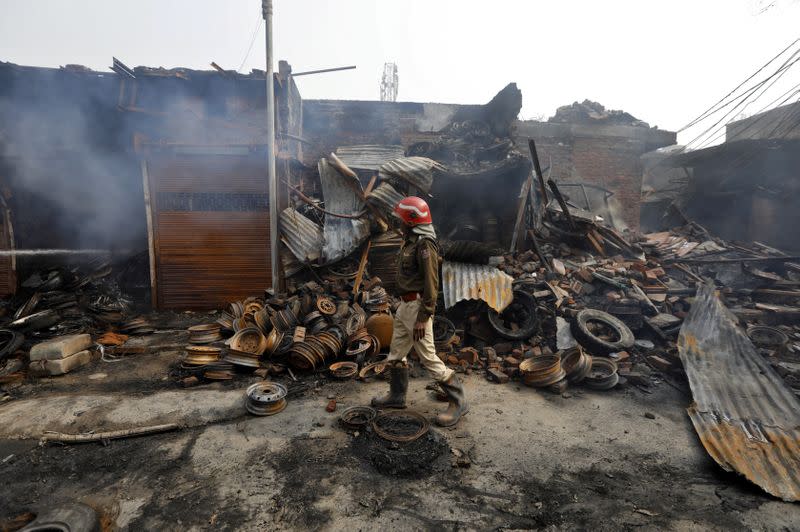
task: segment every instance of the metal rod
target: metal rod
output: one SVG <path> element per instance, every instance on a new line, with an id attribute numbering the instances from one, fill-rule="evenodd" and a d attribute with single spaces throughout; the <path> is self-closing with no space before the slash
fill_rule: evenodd
<path id="1" fill-rule="evenodd" d="M 287 184 L 290 190 L 298 196 L 300 200 L 317 210 L 327 215 L 340 218 L 349 219 L 360 219 L 366 214 L 366 210 L 354 215 L 340 214 L 328 211 L 316 205 L 312 199 L 306 196 L 297 188 Z"/>
<path id="2" fill-rule="evenodd" d="M 311 71 L 307 71 L 296 73 L 292 73 L 293 78 L 294 77 L 323 73 L 333 72 L 354 69 L 358 68 L 354 65 L 350 65 L 352 66 L 347 66 L 316 70 Z"/>
<path id="3" fill-rule="evenodd" d="M 278 248 L 279 244 L 278 193 L 275 156 L 275 111 L 274 88 L 273 49 L 272 43 L 273 31 L 272 21 L 273 11 L 273 0 L 262 0 L 262 13 L 265 23 L 266 71 L 266 117 L 267 123 L 266 156 L 269 202 L 270 230 L 270 259 L 272 283 L 273 290 L 277 293 L 280 289 L 280 272 Z"/>
<path id="4" fill-rule="evenodd" d="M 57 248 L 55 249 L 26 249 L 4 250 L 0 250 L 0 257 L 11 256 L 35 256 L 58 255 L 97 255 L 117 253 L 117 254 L 132 253 L 133 250 L 90 249 L 63 249 Z"/>
<path id="5" fill-rule="evenodd" d="M 528 139 L 529 150 L 539 184 L 542 197 L 542 207 L 544 216 L 550 219 L 549 212 L 547 211 L 548 197 L 547 192 L 541 168 L 535 143 L 533 139 Z"/>
<path id="6" fill-rule="evenodd" d="M 551 190 L 567 220 L 570 227 L 573 231 L 576 230 L 576 225 L 572 217 L 568 207 L 556 184 L 552 179 L 548 179 L 547 183 Z"/>
<path id="7" fill-rule="evenodd" d="M 548 271 L 552 273 L 553 269 L 551 265 L 543 253 L 537 238 L 535 234 L 535 230 L 530 229 L 528 233 L 532 241 L 534 249 L 539 258 L 540 262 Z"/>

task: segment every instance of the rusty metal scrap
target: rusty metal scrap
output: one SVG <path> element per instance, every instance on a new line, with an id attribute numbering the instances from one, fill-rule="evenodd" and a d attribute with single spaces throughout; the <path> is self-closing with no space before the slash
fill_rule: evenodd
<path id="1" fill-rule="evenodd" d="M 339 171 L 325 159 L 320 159 L 318 167 L 326 209 L 331 212 L 350 215 L 355 215 L 364 209 L 364 202 L 360 194 L 360 185 L 356 179 L 354 184 L 352 179 Z M 349 219 L 329 216 L 325 220 L 323 231 L 324 239 L 322 254 L 325 262 L 334 262 L 350 255 L 369 235 L 369 221 Z"/>
<path id="2" fill-rule="evenodd" d="M 357 363 L 349 361 L 342 361 L 331 364 L 329 367 L 329 371 L 335 378 L 343 380 L 349 379 L 357 376 L 359 369 Z"/>
<path id="3" fill-rule="evenodd" d="M 609 390 L 615 387 L 619 381 L 619 377 L 617 364 L 609 358 L 603 357 L 592 357 L 591 361 L 590 370 L 584 379 L 584 383 L 590 388 L 597 390 Z"/>
<path id="4" fill-rule="evenodd" d="M 489 307 L 501 313 L 513 300 L 512 277 L 493 266 L 481 265 L 444 261 L 442 265 L 442 284 L 445 308 L 450 308 L 460 301 L 474 299 L 484 300 Z"/>
<path id="5" fill-rule="evenodd" d="M 274 415 L 282 411 L 287 405 L 286 397 L 288 393 L 288 389 L 284 385 L 274 382 L 263 382 L 253 384 L 247 388 L 245 404 L 246 410 L 253 415 L 264 416 Z"/>
<path id="6" fill-rule="evenodd" d="M 395 159 L 404 157 L 405 150 L 402 145 L 355 145 L 353 146 L 345 146 L 336 148 L 336 154 L 340 159 L 344 163 L 349 167 L 354 169 L 373 170 L 377 171 L 384 164 Z"/>
<path id="7" fill-rule="evenodd" d="M 519 368 L 524 384 L 534 387 L 546 387 L 562 380 L 567 376 L 562 366 L 560 356 L 556 355 L 541 355 L 524 360 L 519 366 Z"/>
<path id="8" fill-rule="evenodd" d="M 345 428 L 353 430 L 359 430 L 372 422 L 377 415 L 377 411 L 371 407 L 365 406 L 354 406 L 346 409 L 340 416 L 340 422 Z"/>
<path id="9" fill-rule="evenodd" d="M 282 235 L 281 239 L 298 260 L 305 263 L 317 261 L 322 256 L 323 236 L 322 229 L 315 223 L 292 208 L 288 208 L 280 213 L 280 226 Z"/>
<path id="10" fill-rule="evenodd" d="M 395 442 L 405 443 L 417 440 L 428 432 L 430 426 L 427 418 L 420 413 L 412 410 L 387 410 L 378 413 L 372 422 L 372 427 L 375 434 L 385 440 Z"/>
<path id="11" fill-rule="evenodd" d="M 367 197 L 367 203 L 376 209 L 387 217 L 392 215 L 395 206 L 403 199 L 404 195 L 397 191 L 391 184 L 384 182 L 377 186 Z"/>
<path id="12" fill-rule="evenodd" d="M 685 368 L 694 399 L 688 413 L 702 443 L 713 459 L 725 470 L 738 472 L 769 493 L 786 501 L 800 501 L 800 402 L 755 348 L 745 334 L 736 324 L 736 318 L 723 305 L 716 295 L 714 284 L 708 283 L 701 286 L 680 334 L 678 345 L 681 359 Z"/>
<path id="13" fill-rule="evenodd" d="M 443 172 L 446 170 L 444 166 L 434 160 L 424 157 L 406 157 L 393 160 L 381 166 L 379 172 L 380 177 L 384 180 L 390 180 L 397 179 L 416 188 L 421 192 L 426 194 L 430 192 L 432 185 L 435 172 Z"/>
<path id="14" fill-rule="evenodd" d="M 211 324 L 205 324 L 192 326 L 187 329 L 189 333 L 189 343 L 194 344 L 206 344 L 215 342 L 223 339 L 220 333 L 221 327 L 218 323 L 213 323 Z"/>

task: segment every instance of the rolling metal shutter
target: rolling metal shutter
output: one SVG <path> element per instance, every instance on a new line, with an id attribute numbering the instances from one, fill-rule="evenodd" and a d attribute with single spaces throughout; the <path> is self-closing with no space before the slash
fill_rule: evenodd
<path id="1" fill-rule="evenodd" d="M 229 302 L 260 294 L 271 285 L 268 198 L 264 157 L 251 155 L 204 155 L 155 156 L 142 164 L 149 228 L 154 307 L 165 309 L 220 309 Z"/>

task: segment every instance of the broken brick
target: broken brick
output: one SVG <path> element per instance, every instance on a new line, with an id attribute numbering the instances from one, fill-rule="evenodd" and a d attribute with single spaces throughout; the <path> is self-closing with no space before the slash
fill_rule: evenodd
<path id="1" fill-rule="evenodd" d="M 459 349 L 458 358 L 461 361 L 465 361 L 469 365 L 474 365 L 478 360 L 478 353 L 476 349 L 469 347 Z"/>
<path id="2" fill-rule="evenodd" d="M 487 371 L 487 379 L 500 384 L 504 384 L 510 381 L 509 376 L 502 372 L 497 369 L 491 368 Z"/>
<path id="3" fill-rule="evenodd" d="M 493 347 L 496 353 L 500 355 L 511 353 L 513 349 L 513 345 L 507 341 L 503 343 L 499 343 L 494 345 Z"/>
<path id="4" fill-rule="evenodd" d="M 647 357 L 648 362 L 653 366 L 658 369 L 662 371 L 669 371 L 672 367 L 672 363 L 661 357 L 656 355 L 652 355 Z"/>

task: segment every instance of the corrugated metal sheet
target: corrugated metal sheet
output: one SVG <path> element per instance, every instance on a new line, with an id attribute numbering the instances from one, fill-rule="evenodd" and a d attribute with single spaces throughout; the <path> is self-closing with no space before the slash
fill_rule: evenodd
<path id="1" fill-rule="evenodd" d="M 442 284 L 445 308 L 450 308 L 460 301 L 464 300 L 477 299 L 485 301 L 491 308 L 500 312 L 513 301 L 512 277 L 493 266 L 444 261 L 442 265 Z"/>
<path id="2" fill-rule="evenodd" d="M 743 331 L 737 326 L 735 317 L 718 301 L 713 284 L 709 283 L 700 288 L 679 336 L 679 352 L 688 377 L 694 400 L 688 413 L 705 449 L 720 466 L 729 471 L 736 471 L 771 494 L 788 501 L 800 501 L 800 401 L 757 351 Z"/>
<path id="3" fill-rule="evenodd" d="M 367 198 L 367 203 L 376 208 L 380 211 L 388 216 L 392 214 L 396 205 L 405 197 L 395 189 L 391 184 L 384 182 L 374 189 Z"/>
<path id="4" fill-rule="evenodd" d="M 323 238 L 322 229 L 315 223 L 292 208 L 288 208 L 280 213 L 281 239 L 297 259 L 302 262 L 314 262 L 319 260 L 322 252 Z"/>
<path id="5" fill-rule="evenodd" d="M 397 276 L 397 265 L 398 255 L 403 239 L 398 234 L 393 231 L 387 231 L 371 238 L 371 244 L 368 259 L 368 270 L 370 275 L 380 277 L 383 287 L 392 294 L 395 291 L 397 284 L 396 280 Z"/>
<path id="6" fill-rule="evenodd" d="M 178 156 L 155 157 L 148 162 L 146 175 L 149 204 L 152 215 L 152 235 L 155 275 L 155 305 L 159 308 L 182 309 L 213 309 L 262 291 L 271 284 L 268 201 L 264 163 L 259 156 L 224 156 L 212 155 Z"/>
<path id="7" fill-rule="evenodd" d="M 323 231 L 324 241 L 322 252 L 323 259 L 327 263 L 339 260 L 349 255 L 369 236 L 369 222 L 366 218 L 358 220 L 334 217 L 326 215 Z M 337 214 L 354 215 L 364 210 L 364 202 L 356 193 L 355 188 L 360 191 L 360 184 L 345 176 L 329 164 L 326 159 L 320 159 L 318 167 L 326 210 Z"/>
<path id="8" fill-rule="evenodd" d="M 431 159 L 423 157 L 406 157 L 390 161 L 380 167 L 379 174 L 381 178 L 391 180 L 395 178 L 412 185 L 424 193 L 430 192 L 432 185 L 435 172 L 444 172 L 446 168 L 439 163 Z"/>
<path id="9" fill-rule="evenodd" d="M 338 147 L 335 154 L 349 167 L 353 169 L 378 170 L 381 166 L 389 161 L 403 157 L 405 152 L 403 146 L 399 145 L 357 145 L 353 146 L 348 146 Z"/>

